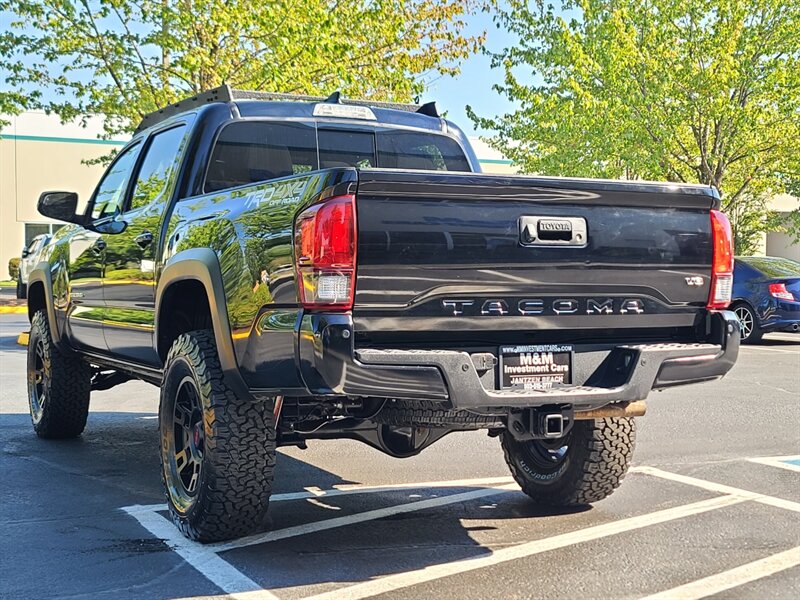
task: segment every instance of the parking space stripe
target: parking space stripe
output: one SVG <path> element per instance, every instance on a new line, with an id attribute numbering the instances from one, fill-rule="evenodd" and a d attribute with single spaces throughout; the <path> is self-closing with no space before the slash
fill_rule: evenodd
<path id="1" fill-rule="evenodd" d="M 491 555 L 430 566 L 422 569 L 392 575 L 309 597 L 315 600 L 327 600 L 340 599 L 355 600 L 412 586 L 522 558 L 650 526 L 723 508 L 747 501 L 742 495 L 726 495 L 707 500 L 625 519 L 527 543 L 494 551 Z"/>
<path id="2" fill-rule="evenodd" d="M 492 477 L 455 480 L 444 480 L 395 484 L 368 485 L 360 484 L 348 484 L 338 485 L 324 491 L 318 487 L 306 488 L 306 491 L 275 494 L 271 496 L 270 502 L 275 502 L 299 500 L 313 498 L 398 491 L 418 489 L 441 488 L 454 488 L 487 487 L 512 483 L 513 479 L 509 477 Z M 144 510 L 159 511 L 168 509 L 165 504 L 152 504 L 150 505 L 141 505 L 137 508 Z"/>
<path id="3" fill-rule="evenodd" d="M 277 596 L 266 590 L 245 575 L 206 546 L 186 539 L 170 521 L 159 514 L 141 506 L 134 506 L 123 509 L 134 518 L 155 537 L 161 539 L 176 553 L 201 574 L 226 593 L 237 597 L 240 592 L 256 592 L 260 600 L 278 600 Z"/>
<path id="4" fill-rule="evenodd" d="M 784 552 L 762 559 L 668 590 L 647 597 L 642 600 L 695 600 L 708 597 L 745 584 L 777 573 L 796 566 L 800 565 L 800 545 Z"/>
<path id="5" fill-rule="evenodd" d="M 641 466 L 630 470 L 632 471 L 704 489 L 708 491 L 724 494 L 735 495 L 740 497 L 767 505 L 796 512 L 800 512 L 800 503 L 795 502 L 772 496 L 765 495 L 701 479 L 665 471 L 652 467 Z"/>
<path id="6" fill-rule="evenodd" d="M 747 460 L 753 463 L 776 467 L 795 472 L 800 472 L 800 456 L 779 456 L 777 457 L 768 457 L 748 458 Z"/>
<path id="7" fill-rule="evenodd" d="M 408 513 L 468 501 L 519 489 L 516 483 L 498 487 L 491 487 L 419 501 L 401 504 L 340 517 L 332 518 L 249 536 L 229 542 L 205 545 L 205 548 L 215 552 L 223 552 L 235 549 L 318 532 L 383 518 L 394 515 Z"/>

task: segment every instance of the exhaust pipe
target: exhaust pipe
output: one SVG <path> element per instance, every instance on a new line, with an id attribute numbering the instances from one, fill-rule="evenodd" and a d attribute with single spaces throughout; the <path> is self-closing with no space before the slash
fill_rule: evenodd
<path id="1" fill-rule="evenodd" d="M 585 420 L 605 418 L 630 417 L 640 417 L 646 415 L 646 400 L 617 403 L 613 403 L 597 409 L 586 411 L 575 411 L 574 416 L 575 420 Z"/>

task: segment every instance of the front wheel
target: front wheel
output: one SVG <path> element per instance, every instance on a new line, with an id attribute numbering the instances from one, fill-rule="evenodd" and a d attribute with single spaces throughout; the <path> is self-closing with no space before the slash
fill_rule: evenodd
<path id="1" fill-rule="evenodd" d="M 166 362 L 159 410 L 162 474 L 169 510 L 173 521 L 186 537 L 203 542 L 222 541 L 251 533 L 265 526 L 276 455 L 275 418 L 269 402 L 238 396 L 226 385 L 218 357 L 214 337 L 210 331 L 194 331 L 178 337 L 169 351 Z"/>
<path id="2" fill-rule="evenodd" d="M 25 285 L 21 280 L 22 279 L 17 279 L 16 288 L 16 299 L 26 299 L 27 293 L 27 289 Z"/>
<path id="3" fill-rule="evenodd" d="M 635 426 L 633 418 L 610 418 L 604 419 L 576 421 L 567 435 L 555 440 L 540 440 L 518 441 L 507 431 L 500 437 L 506 461 L 515 480 L 526 494 L 538 503 L 559 506 L 576 506 L 590 504 L 606 498 L 619 486 L 628 469 L 635 444 Z"/>
<path id="4" fill-rule="evenodd" d="M 70 438 L 79 436 L 85 428 L 88 416 L 91 385 L 91 370 L 79 357 L 65 349 L 57 346 L 52 337 L 46 311 L 38 310 L 31 320 L 27 357 L 27 381 L 30 415 L 35 432 L 42 438 Z"/>

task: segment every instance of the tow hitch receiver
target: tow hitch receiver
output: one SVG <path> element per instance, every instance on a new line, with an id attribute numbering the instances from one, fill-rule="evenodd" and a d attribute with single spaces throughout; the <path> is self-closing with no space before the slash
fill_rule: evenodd
<path id="1" fill-rule="evenodd" d="M 508 416 L 508 429 L 517 440 L 522 441 L 537 439 L 556 439 L 564 437 L 572 427 L 574 420 L 574 412 L 572 406 L 549 405 L 540 407 L 510 412 Z"/>

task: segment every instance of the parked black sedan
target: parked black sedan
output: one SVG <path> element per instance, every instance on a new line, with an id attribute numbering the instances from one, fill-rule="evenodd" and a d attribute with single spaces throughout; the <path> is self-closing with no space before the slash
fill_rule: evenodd
<path id="1" fill-rule="evenodd" d="M 742 339 L 744 343 L 757 343 L 765 333 L 777 331 L 800 332 L 800 263 L 785 258 L 758 256 L 735 257 L 732 309 L 741 323 Z"/>

